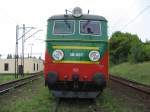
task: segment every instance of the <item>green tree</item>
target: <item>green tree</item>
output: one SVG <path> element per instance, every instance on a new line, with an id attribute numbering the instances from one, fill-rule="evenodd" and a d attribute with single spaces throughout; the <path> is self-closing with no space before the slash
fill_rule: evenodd
<path id="1" fill-rule="evenodd" d="M 137 44 L 131 47 L 129 57 L 128 55 L 129 62 L 134 63 L 141 62 L 145 61 L 145 55 L 143 47 L 143 44 Z"/>
<path id="2" fill-rule="evenodd" d="M 131 50 L 130 52 L 131 47 L 136 46 L 134 45 L 140 44 L 142 43 L 140 39 L 139 39 L 137 35 L 135 35 L 128 33 L 123 33 L 119 31 L 118 31 L 114 33 L 113 33 L 109 41 L 110 41 L 110 63 L 116 64 L 121 63 L 127 61 L 128 61 L 128 55 L 131 54 Z"/>
<path id="3" fill-rule="evenodd" d="M 150 42 L 145 42 L 144 45 L 143 49 L 145 54 L 145 61 L 150 61 Z"/>

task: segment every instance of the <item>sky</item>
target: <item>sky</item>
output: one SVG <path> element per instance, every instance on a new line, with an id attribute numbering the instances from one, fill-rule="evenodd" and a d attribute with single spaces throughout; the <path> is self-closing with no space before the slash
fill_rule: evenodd
<path id="1" fill-rule="evenodd" d="M 39 57 L 40 55 L 43 59 L 44 58 L 45 46 L 45 42 L 43 41 L 46 38 L 47 20 L 50 16 L 57 14 L 63 14 L 65 13 L 65 9 L 72 11 L 73 8 L 77 6 L 83 9 L 83 13 L 87 14 L 88 10 L 90 10 L 90 14 L 100 15 L 105 17 L 108 21 L 108 30 L 109 38 L 112 34 L 112 33 L 116 31 L 129 32 L 133 34 L 137 34 L 142 41 L 150 40 L 150 0 L 1 0 L 0 3 L 0 53 L 4 59 L 7 55 L 8 54 L 12 54 L 12 56 L 15 52 L 16 30 L 16 25 L 19 25 L 20 28 L 19 33 L 20 38 L 22 34 L 22 30 L 21 28 L 25 23 L 25 27 L 29 27 L 25 30 L 27 31 L 30 30 L 30 27 L 35 27 L 35 29 L 33 29 L 28 33 L 24 37 L 27 38 L 35 32 L 39 30 L 41 30 L 40 31 L 30 38 L 26 40 L 25 45 L 25 55 L 27 56 L 28 54 L 34 56 Z M 21 55 L 21 40 L 19 40 L 19 52 Z"/>

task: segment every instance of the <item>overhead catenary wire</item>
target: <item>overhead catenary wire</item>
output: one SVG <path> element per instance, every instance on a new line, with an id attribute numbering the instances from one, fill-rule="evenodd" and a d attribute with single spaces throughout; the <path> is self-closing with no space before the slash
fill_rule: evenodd
<path id="1" fill-rule="evenodd" d="M 137 19 L 139 17 L 146 11 L 150 8 L 150 5 L 149 5 L 146 7 L 141 11 L 132 19 L 119 30 L 123 30 L 124 29 Z"/>
<path id="2" fill-rule="evenodd" d="M 125 8 L 128 10 L 123 10 L 127 12 L 131 9 L 130 8 L 134 6 L 137 1 L 138 0 L 133 1 L 128 7 Z M 121 21 L 124 16 L 124 14 L 122 12 L 123 15 L 121 17 L 120 15 L 116 22 L 111 26 L 113 27 L 117 26 L 115 25 L 117 24 Z"/>
<path id="3" fill-rule="evenodd" d="M 20 23 L 16 20 L 16 19 L 11 16 L 9 15 L 11 14 L 7 14 L 9 13 L 5 10 L 1 8 L 0 9 L 0 13 L 1 11 L 3 15 L 10 20 L 16 24 Z"/>

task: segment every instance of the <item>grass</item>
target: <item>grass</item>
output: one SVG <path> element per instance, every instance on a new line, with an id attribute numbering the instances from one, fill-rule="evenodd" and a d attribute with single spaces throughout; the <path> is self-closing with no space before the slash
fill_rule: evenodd
<path id="1" fill-rule="evenodd" d="M 110 69 L 110 74 L 111 74 L 122 77 L 126 78 L 130 80 L 137 81 L 137 82 L 145 84 L 150 85 L 150 62 L 143 62 L 145 63 L 132 64 L 128 63 L 124 63 L 114 66 L 113 65 Z"/>
<path id="2" fill-rule="evenodd" d="M 13 112 L 48 112 L 51 106 L 52 107 L 52 105 L 50 105 L 50 101 L 52 103 L 51 101 L 54 99 L 51 97 L 50 96 L 49 92 L 47 92 L 46 90 L 42 90 L 46 88 L 43 88 L 41 91 L 42 92 L 40 95 L 40 90 L 36 95 L 32 96 L 32 98 L 28 99 L 30 98 L 25 99 L 21 99 L 13 104 L 12 104 L 10 108 L 12 108 L 8 111 Z"/>
<path id="3" fill-rule="evenodd" d="M 117 99 L 114 98 L 116 97 L 113 97 L 110 90 L 108 89 L 106 89 L 99 98 L 98 101 L 99 99 L 98 105 L 107 112 L 122 112 L 121 109 L 122 108 L 118 105 L 119 103 Z"/>
<path id="4" fill-rule="evenodd" d="M 37 82 L 32 82 L 34 83 L 33 85 L 31 84 L 21 90 L 18 91 L 20 92 L 16 92 L 15 95 L 6 96 L 6 99 L 4 98 L 3 97 L 1 102 L 0 100 L 0 112 L 49 112 L 51 107 L 52 111 L 54 109 L 53 107 L 54 103 L 52 102 L 54 102 L 54 98 L 52 97 L 52 93 L 51 95 L 46 87 L 44 87 L 44 83 L 42 82 L 41 84 L 41 82 L 37 84 Z M 1 101 L 1 96 L 0 99 Z"/>
<path id="5" fill-rule="evenodd" d="M 15 80 L 15 76 L 13 75 L 0 75 L 0 84 L 7 82 L 11 80 Z"/>
<path id="6" fill-rule="evenodd" d="M 54 110 L 55 100 L 51 93 L 52 92 L 49 92 L 47 87 L 44 87 L 44 82 L 42 81 L 40 82 L 32 82 L 34 83 L 27 86 L 29 87 L 26 87 L 18 91 L 14 91 L 16 92 L 14 95 L 14 93 L 4 97 L 0 96 L 0 112 L 53 112 Z M 136 108 L 132 108 L 133 106 L 129 104 L 127 103 L 129 102 L 124 103 L 124 101 L 116 95 L 113 95 L 111 89 L 107 88 L 108 89 L 105 89 L 101 96 L 98 99 L 98 105 L 101 107 L 99 108 L 105 111 L 103 112 L 140 112 L 143 110 Z M 62 112 L 66 112 L 65 108 Z M 72 107 L 69 108 L 73 109 Z M 87 108 L 89 107 L 84 107 Z"/>
<path id="7" fill-rule="evenodd" d="M 10 81 L 17 80 L 21 78 L 24 78 L 20 76 L 18 76 L 18 79 L 17 77 L 16 79 L 14 74 L 0 74 L 0 84 L 5 83 Z M 26 74 L 23 76 L 26 77 L 31 76 Z"/>
<path id="8" fill-rule="evenodd" d="M 112 94 L 112 90 L 108 88 L 107 88 L 98 99 L 99 103 L 98 101 L 98 105 L 102 108 L 103 111 L 104 109 L 104 112 L 143 112 L 143 108 L 141 106 L 137 106 L 135 103 L 131 102 L 130 102 L 119 96 L 115 94 Z"/>

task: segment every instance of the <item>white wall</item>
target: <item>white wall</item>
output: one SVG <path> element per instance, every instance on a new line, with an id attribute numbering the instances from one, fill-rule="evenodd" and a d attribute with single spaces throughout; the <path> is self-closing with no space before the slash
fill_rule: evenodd
<path id="1" fill-rule="evenodd" d="M 43 71 L 43 61 L 38 59 L 30 58 L 25 58 L 24 61 L 24 73 L 34 73 L 38 72 Z M 15 59 L 0 59 L 0 73 L 15 73 Z M 5 71 L 4 69 L 5 63 L 8 63 L 8 71 Z M 18 65 L 21 65 L 21 59 L 18 60 Z M 34 63 L 35 65 L 35 71 L 34 68 Z M 37 63 L 38 65 L 38 71 L 37 68 Z"/>

